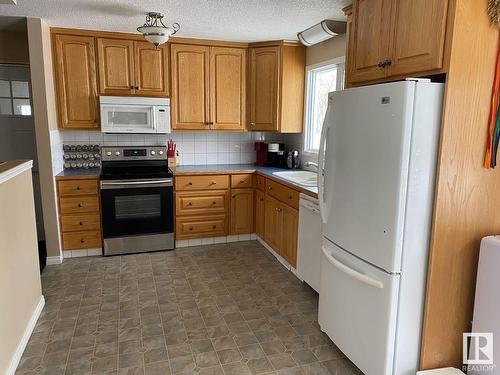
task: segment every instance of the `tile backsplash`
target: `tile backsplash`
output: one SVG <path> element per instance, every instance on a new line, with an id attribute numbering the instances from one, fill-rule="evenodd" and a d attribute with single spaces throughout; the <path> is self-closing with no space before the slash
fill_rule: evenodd
<path id="1" fill-rule="evenodd" d="M 264 140 L 268 142 L 285 142 L 290 149 L 301 149 L 302 134 L 293 134 L 289 135 L 276 133 L 246 132 L 179 132 L 158 135 L 140 134 L 106 134 L 96 131 L 56 131 L 51 131 L 52 155 L 54 174 L 59 173 L 63 168 L 63 144 L 97 144 L 101 146 L 129 146 L 164 145 L 171 139 L 175 141 L 179 151 L 178 164 L 183 165 L 237 164 L 251 164 L 255 162 L 254 141 L 259 140 Z"/>
<path id="2" fill-rule="evenodd" d="M 169 139 L 175 140 L 179 153 L 178 164 L 185 165 L 228 164 L 251 163 L 255 161 L 254 143 L 257 134 L 251 133 L 205 132 L 179 132 L 159 135 L 139 134 L 104 134 L 100 132 L 86 131 L 65 131 L 60 133 L 60 142 L 54 142 L 52 153 L 58 155 L 62 152 L 62 144 L 97 144 L 103 146 L 127 146 L 166 145 Z M 55 159 L 53 163 L 62 165 L 62 156 Z"/>

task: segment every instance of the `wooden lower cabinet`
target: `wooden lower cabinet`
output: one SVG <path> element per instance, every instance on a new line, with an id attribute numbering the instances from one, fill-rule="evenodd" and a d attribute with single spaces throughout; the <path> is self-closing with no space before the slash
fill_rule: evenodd
<path id="1" fill-rule="evenodd" d="M 265 222 L 265 201 L 266 197 L 264 192 L 257 190 L 255 192 L 255 233 L 264 240 Z"/>
<path id="2" fill-rule="evenodd" d="M 60 227 L 61 227 L 63 248 L 65 251 L 98 248 L 102 247 L 102 237 L 98 179 L 95 177 L 73 179 L 61 178 L 57 180 L 57 186 L 59 201 Z"/>
<path id="3" fill-rule="evenodd" d="M 243 234 L 249 234 L 253 233 L 254 223 L 254 190 L 251 188 L 247 188 L 243 189 L 231 189 L 231 205 L 230 228 L 230 235 Z"/>
<path id="4" fill-rule="evenodd" d="M 298 223 L 298 210 L 292 208 L 282 203 L 280 207 L 282 210 L 282 241 L 281 256 L 292 266 L 296 269 L 297 251 Z"/>
<path id="5" fill-rule="evenodd" d="M 288 205 L 288 195 L 285 199 L 285 203 L 269 195 L 266 195 L 264 201 L 264 238 L 265 242 L 292 266 L 296 268 L 297 248 L 298 224 L 298 210 Z M 282 188 L 290 189 L 278 183 L 273 182 L 273 187 L 278 185 Z M 295 190 L 294 192 L 298 194 Z"/>
<path id="6" fill-rule="evenodd" d="M 270 196 L 266 196 L 265 201 L 265 222 L 264 239 L 267 244 L 280 255 L 282 245 L 282 215 L 280 209 L 280 202 L 274 198 Z"/>

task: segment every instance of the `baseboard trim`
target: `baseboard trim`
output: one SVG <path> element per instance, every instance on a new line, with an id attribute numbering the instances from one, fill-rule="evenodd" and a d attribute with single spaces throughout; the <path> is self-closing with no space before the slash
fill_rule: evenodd
<path id="1" fill-rule="evenodd" d="M 291 269 L 291 267 L 289 263 L 272 249 L 264 240 L 257 235 L 256 238 L 258 242 L 262 245 L 279 261 L 286 269 L 290 271 Z"/>
<path id="2" fill-rule="evenodd" d="M 63 258 L 62 255 L 58 255 L 60 256 L 51 256 L 46 258 L 46 265 L 55 265 L 60 264 L 63 262 Z"/>
<path id="3" fill-rule="evenodd" d="M 43 295 L 41 295 L 40 299 L 30 319 L 23 335 L 11 360 L 9 367 L 7 370 L 7 375 L 14 375 L 24 352 L 28 343 L 32 333 L 39 318 L 45 304 L 45 300 Z"/>

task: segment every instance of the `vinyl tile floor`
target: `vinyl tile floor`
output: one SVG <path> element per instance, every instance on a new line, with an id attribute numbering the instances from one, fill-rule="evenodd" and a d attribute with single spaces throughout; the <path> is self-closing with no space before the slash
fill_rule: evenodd
<path id="1" fill-rule="evenodd" d="M 150 375 L 171 374 L 230 375 L 263 374 L 324 374 L 347 375 L 361 373 L 319 329 L 317 321 L 318 295 L 284 268 L 256 240 L 126 256 L 77 258 L 65 260 L 62 265 L 47 266 L 42 275 L 42 285 L 46 303 L 15 374 L 85 375 L 90 374 Z"/>

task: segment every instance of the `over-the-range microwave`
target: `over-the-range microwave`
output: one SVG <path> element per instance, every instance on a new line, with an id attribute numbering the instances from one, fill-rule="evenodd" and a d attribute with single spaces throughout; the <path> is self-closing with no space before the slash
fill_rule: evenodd
<path id="1" fill-rule="evenodd" d="M 136 97 L 100 96 L 100 105 L 101 131 L 104 133 L 132 133 L 155 134 L 170 133 L 171 129 L 170 122 L 170 100 L 166 98 Z"/>

